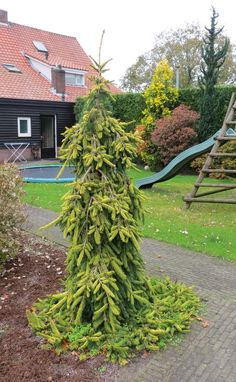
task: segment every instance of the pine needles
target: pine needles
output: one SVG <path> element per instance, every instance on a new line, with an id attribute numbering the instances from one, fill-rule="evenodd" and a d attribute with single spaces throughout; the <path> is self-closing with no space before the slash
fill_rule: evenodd
<path id="1" fill-rule="evenodd" d="M 98 73 L 93 78 L 94 86 L 88 98 L 83 117 L 78 125 L 66 130 L 61 152 L 61 157 L 66 165 L 74 165 L 75 179 L 65 197 L 61 212 L 54 224 L 59 224 L 65 236 L 71 240 L 66 261 L 67 270 L 63 292 L 57 293 L 37 302 L 32 311 L 27 312 L 28 321 L 36 333 L 46 339 L 50 347 L 55 348 L 58 353 L 67 350 L 75 350 L 79 352 L 82 359 L 101 352 L 112 361 L 124 364 L 135 351 L 148 350 L 157 350 L 172 338 L 175 333 L 188 331 L 191 318 L 197 311 L 199 300 L 190 289 L 180 284 L 175 284 L 168 280 L 151 280 L 146 276 L 139 246 L 140 237 L 139 221 L 143 219 L 142 194 L 130 181 L 126 174 L 126 169 L 130 167 L 136 151 L 135 144 L 136 139 L 133 134 L 125 132 L 125 124 L 115 119 L 105 107 L 110 97 L 106 82 L 102 76 L 105 66 L 94 61 L 94 68 Z"/>

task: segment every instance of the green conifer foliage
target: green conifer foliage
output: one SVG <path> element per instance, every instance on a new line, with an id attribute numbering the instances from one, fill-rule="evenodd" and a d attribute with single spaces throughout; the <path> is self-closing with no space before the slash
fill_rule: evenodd
<path id="1" fill-rule="evenodd" d="M 75 179 L 65 197 L 61 212 L 55 223 L 59 224 L 65 236 L 71 240 L 66 261 L 67 271 L 62 291 L 37 302 L 31 311 L 27 312 L 28 319 L 35 332 L 47 340 L 49 344 L 59 352 L 67 349 L 80 351 L 81 360 L 93 353 L 104 352 L 109 360 L 125 363 L 130 352 L 144 349 L 155 350 L 164 345 L 172 337 L 175 332 L 188 330 L 191 317 L 196 311 L 200 301 L 191 290 L 180 284 L 172 283 L 167 279 L 162 280 L 150 279 L 146 276 L 139 246 L 140 235 L 138 224 L 143 217 L 142 194 L 126 176 L 126 168 L 131 166 L 131 161 L 135 154 L 135 138 L 133 134 L 125 132 L 123 123 L 113 118 L 105 106 L 111 96 L 107 88 L 108 84 L 103 77 L 105 65 L 94 62 L 94 68 L 98 74 L 93 77 L 94 86 L 89 95 L 84 113 L 80 123 L 66 130 L 60 157 L 65 161 L 65 165 L 74 165 Z"/>
<path id="2" fill-rule="evenodd" d="M 219 47 L 218 38 L 224 28 L 217 28 L 217 21 L 218 15 L 214 8 L 212 8 L 211 27 L 206 29 L 207 33 L 205 38 L 203 40 L 202 57 L 203 61 L 200 68 L 202 75 L 199 79 L 199 83 L 202 94 L 200 108 L 200 114 L 199 129 L 198 133 L 200 141 L 203 141 L 211 136 L 218 128 L 218 121 L 216 121 L 217 109 L 219 107 L 216 95 L 216 91 L 215 87 L 219 78 L 220 70 L 225 61 L 229 46 L 229 41 L 226 37 L 223 47 Z"/>

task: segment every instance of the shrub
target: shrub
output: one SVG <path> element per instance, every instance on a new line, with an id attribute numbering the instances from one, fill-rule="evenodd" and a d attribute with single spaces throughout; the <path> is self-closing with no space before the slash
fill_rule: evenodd
<path id="1" fill-rule="evenodd" d="M 0 276 L 2 272 L 4 265 L 9 258 L 12 258 L 17 254 L 19 245 L 18 241 L 15 236 L 16 234 L 14 229 L 8 234 L 0 232 Z"/>
<path id="2" fill-rule="evenodd" d="M 145 90 L 144 95 L 146 106 L 145 110 L 143 112 L 144 116 L 142 122 L 145 126 L 145 130 L 143 134 L 143 138 L 146 144 L 146 148 L 143 152 L 143 156 L 145 157 L 145 161 L 149 166 L 152 170 L 156 170 L 156 166 L 160 163 L 160 158 L 155 146 L 153 144 L 151 139 L 151 135 L 155 127 L 155 120 L 164 116 L 171 115 L 171 110 L 175 105 L 177 101 L 178 95 L 178 91 L 173 85 L 172 79 L 173 77 L 173 72 L 168 63 L 167 60 L 162 60 L 158 64 L 153 76 L 150 86 Z"/>
<path id="3" fill-rule="evenodd" d="M 135 130 L 135 131 L 134 135 L 139 139 L 137 143 L 136 144 L 137 148 L 137 152 L 138 158 L 137 162 L 141 162 L 147 164 L 151 170 L 156 171 L 161 168 L 161 165 L 160 156 L 156 147 L 152 144 L 148 143 L 145 139 L 145 126 L 143 125 L 138 125 Z"/>
<path id="4" fill-rule="evenodd" d="M 216 158 L 211 166 L 211 168 L 231 169 L 236 170 L 236 162 L 234 158 L 226 158 L 222 157 L 224 158 Z M 198 174 L 199 173 L 203 166 L 206 160 L 208 154 L 204 154 L 202 155 L 191 162 L 191 168 L 195 170 Z M 236 142 L 232 141 L 227 143 L 222 146 L 221 147 L 219 151 L 221 152 L 230 153 L 236 153 Z M 210 173 L 208 177 L 221 179 L 228 178 L 232 178 L 236 177 L 233 174 L 229 176 L 228 174 L 220 173 Z"/>
<path id="5" fill-rule="evenodd" d="M 191 168 L 198 174 L 201 170 L 202 169 L 205 162 L 207 158 L 207 154 L 203 154 L 193 160 L 190 165 Z"/>
<path id="6" fill-rule="evenodd" d="M 173 85 L 172 79 L 173 77 L 173 72 L 168 63 L 166 59 L 159 62 L 152 78 L 150 86 L 145 90 L 144 95 L 146 106 L 144 113 L 144 117 L 142 121 L 147 128 L 154 125 L 156 119 L 171 114 L 171 109 L 176 103 L 178 97 L 178 93 L 177 89 Z"/>
<path id="7" fill-rule="evenodd" d="M 163 346 L 178 331 L 188 331 L 191 317 L 196 314 L 199 304 L 199 300 L 190 289 L 178 283 L 174 283 L 167 279 L 163 282 L 156 279 L 149 279 L 146 274 L 139 246 L 140 231 L 137 224 L 143 216 L 142 195 L 127 177 L 126 168 L 130 167 L 135 151 L 134 143 L 136 140 L 133 134 L 124 132 L 123 124 L 112 117 L 105 107 L 104 100 L 110 98 L 103 75 L 105 65 L 98 63 L 97 68 L 97 76 L 94 80 L 94 86 L 89 95 L 89 101 L 80 124 L 66 130 L 61 152 L 61 159 L 65 160 L 64 166 L 73 164 L 75 168 L 75 180 L 64 198 L 64 202 L 60 215 L 52 224 L 59 224 L 70 243 L 66 261 L 67 265 L 66 279 L 63 284 L 63 290 L 38 301 L 31 311 L 27 311 L 27 318 L 35 333 L 48 340 L 48 346 L 53 348 L 59 354 L 67 349 L 78 352 L 81 361 L 94 354 L 102 353 L 113 362 L 126 363 L 129 356 L 133 356 L 134 351 L 149 350 L 156 350 Z"/>
<path id="8" fill-rule="evenodd" d="M 156 127 L 151 136 L 152 142 L 156 145 L 158 150 L 160 154 L 161 162 L 165 165 L 171 161 L 175 156 L 189 147 L 196 143 L 197 139 L 197 134 L 194 130 L 193 127 L 195 123 L 199 117 L 197 113 L 191 110 L 187 105 L 181 105 L 173 110 L 172 116 L 167 116 L 161 119 L 156 122 Z"/>
<path id="9" fill-rule="evenodd" d="M 114 118 L 118 119 L 124 122 L 129 122 L 129 124 L 126 128 L 126 131 L 134 131 L 137 124 L 140 124 L 143 116 L 143 111 L 145 107 L 145 102 L 143 94 L 139 93 L 136 94 L 132 93 L 122 93 L 120 94 L 116 94 L 113 98 L 113 103 L 112 101 L 113 109 L 113 114 Z"/>
<path id="10" fill-rule="evenodd" d="M 85 96 L 81 96 L 76 99 L 76 102 L 74 106 L 74 110 L 76 122 L 80 122 L 79 121 L 83 113 L 83 111 L 86 101 L 87 97 Z"/>
<path id="11" fill-rule="evenodd" d="M 205 140 L 215 133 L 215 114 L 219 106 L 216 94 L 216 87 L 220 74 L 220 69 L 224 63 L 228 52 L 230 43 L 228 38 L 223 38 L 222 45 L 219 44 L 219 38 L 221 38 L 223 28 L 218 28 L 217 23 L 217 19 L 219 16 L 213 6 L 212 9 L 211 23 L 209 28 L 206 28 L 206 33 L 202 42 L 200 70 L 201 74 L 198 78 L 198 82 L 201 89 L 200 116 L 198 134 L 200 142 Z"/>
<path id="12" fill-rule="evenodd" d="M 123 122 L 127 122 L 130 124 L 126 128 L 127 131 L 133 131 L 136 125 L 140 123 L 143 116 L 143 111 L 145 107 L 145 102 L 143 94 L 139 93 L 123 93 L 117 94 L 112 95 L 112 99 L 109 102 L 108 108 L 112 111 L 113 116 Z M 83 113 L 87 98 L 86 96 L 82 96 L 77 98 L 74 110 L 77 122 L 79 121 Z"/>
<path id="13" fill-rule="evenodd" d="M 145 101 L 143 93 L 123 93 L 121 94 L 112 94 L 112 100 L 113 116 L 118 119 L 125 122 L 131 122 L 128 128 L 133 131 L 137 125 L 140 124 L 143 117 L 143 112 L 145 108 Z M 221 127 L 228 105 L 232 92 L 236 92 L 236 86 L 230 85 L 221 85 L 216 87 L 216 93 L 218 105 L 217 111 L 215 113 L 215 132 Z M 179 95 L 176 104 L 172 105 L 171 109 L 175 106 L 182 104 L 186 104 L 193 110 L 199 113 L 201 95 L 200 94 L 200 88 L 196 87 L 190 87 L 188 88 L 179 89 Z M 78 121 L 80 117 L 87 97 L 78 97 L 76 102 L 74 112 L 75 110 L 76 120 Z"/>
<path id="14" fill-rule="evenodd" d="M 144 140 L 144 139 L 143 135 L 145 130 L 145 126 L 143 125 L 137 125 L 134 134 L 138 139 L 137 143 L 136 144 L 137 149 L 137 153 L 141 158 L 142 160 L 142 156 L 143 150 L 144 152 L 147 144 Z"/>
<path id="15" fill-rule="evenodd" d="M 221 128 L 227 109 L 232 93 L 236 91 L 236 86 L 230 85 L 220 85 L 215 88 L 216 93 L 217 105 L 217 110 L 214 111 L 214 118 L 215 132 Z M 183 103 L 191 107 L 194 111 L 198 112 L 200 111 L 201 93 L 200 88 L 196 87 L 191 88 L 179 89 L 179 96 L 178 100 L 179 104 Z"/>
<path id="16" fill-rule="evenodd" d="M 25 216 L 23 210 L 21 199 L 23 192 L 22 186 L 23 184 L 22 179 L 16 166 L 9 164 L 0 165 L 0 270 L 6 260 L 10 257 L 14 256 L 17 251 L 18 242 L 16 238 L 16 227 L 24 221 Z"/>

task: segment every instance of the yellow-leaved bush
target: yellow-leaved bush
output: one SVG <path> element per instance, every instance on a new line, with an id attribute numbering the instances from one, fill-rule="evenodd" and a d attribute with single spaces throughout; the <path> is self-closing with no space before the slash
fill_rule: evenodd
<path id="1" fill-rule="evenodd" d="M 145 127 L 142 137 L 146 144 L 140 156 L 144 161 L 147 164 L 154 170 L 158 169 L 159 158 L 159 154 L 157 149 L 151 141 L 151 134 L 155 127 L 155 123 L 158 119 L 171 114 L 171 110 L 175 107 L 178 97 L 178 91 L 173 84 L 173 72 L 167 60 L 161 60 L 157 66 L 151 81 L 150 86 L 145 90 L 144 95 L 146 106 L 143 112 L 144 116 L 142 120 L 142 123 Z"/>
<path id="2" fill-rule="evenodd" d="M 157 66 L 152 79 L 150 86 L 145 90 L 144 94 L 146 105 L 144 112 L 144 116 L 142 122 L 146 126 L 153 125 L 156 120 L 160 118 L 171 114 L 171 109 L 173 109 L 178 98 L 178 90 L 174 87 L 173 82 L 173 71 L 169 65 L 167 60 L 161 60 Z"/>

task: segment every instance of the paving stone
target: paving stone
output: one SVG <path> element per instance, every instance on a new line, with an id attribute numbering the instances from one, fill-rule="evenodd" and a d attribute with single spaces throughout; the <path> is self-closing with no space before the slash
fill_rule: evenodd
<path id="1" fill-rule="evenodd" d="M 191 332 L 183 336 L 183 341 L 177 346 L 170 346 L 164 351 L 152 353 L 147 359 L 136 359 L 126 366 L 120 369 L 119 375 L 113 380 L 116 382 L 236 382 L 236 264 L 187 250 L 176 246 L 149 239 L 144 239 L 141 248 L 148 273 L 152 275 L 163 276 L 161 270 L 173 280 L 178 280 L 189 285 L 194 285 L 195 289 L 202 299 L 206 300 L 206 317 L 209 322 L 208 328 L 203 328 L 200 322 L 193 322 Z M 44 209 L 28 206 L 28 220 L 24 228 L 29 231 L 46 237 L 50 240 L 67 247 L 68 244 L 57 227 L 53 227 L 45 231 L 40 231 L 39 227 L 48 223 L 56 218 L 57 214 Z"/>

